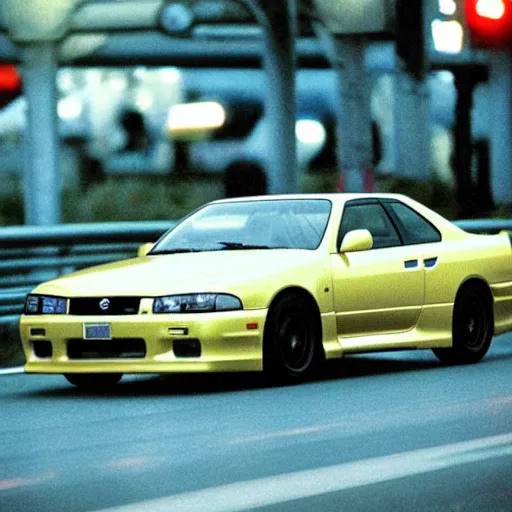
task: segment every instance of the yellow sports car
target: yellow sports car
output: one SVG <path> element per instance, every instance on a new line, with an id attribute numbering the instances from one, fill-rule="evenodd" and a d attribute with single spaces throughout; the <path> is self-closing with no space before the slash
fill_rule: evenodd
<path id="1" fill-rule="evenodd" d="M 445 363 L 474 363 L 486 354 L 493 335 L 512 329 L 512 261 L 511 238 L 505 231 L 497 235 L 470 235 L 426 207 L 404 196 L 388 194 L 312 194 L 231 199 L 212 202 L 195 211 L 134 258 L 76 272 L 39 285 L 27 298 L 20 326 L 28 373 L 61 373 L 75 385 L 94 386 L 117 383 L 124 373 L 263 371 L 279 379 L 300 379 L 309 375 L 318 362 L 352 353 L 405 349 L 431 349 Z"/>

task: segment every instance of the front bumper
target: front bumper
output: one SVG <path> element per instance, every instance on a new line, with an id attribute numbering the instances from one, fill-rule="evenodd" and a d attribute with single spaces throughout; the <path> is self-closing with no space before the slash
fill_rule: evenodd
<path id="1" fill-rule="evenodd" d="M 30 373 L 168 373 L 195 372 L 251 371 L 262 371 L 262 349 L 264 325 L 267 309 L 259 310 L 178 314 L 156 314 L 120 316 L 24 315 L 20 321 L 20 332 L 26 359 L 25 372 Z M 71 357 L 68 348 L 70 341 L 84 338 L 84 323 L 110 323 L 112 340 L 93 341 L 97 344 L 106 345 L 112 341 L 122 345 L 123 340 L 143 339 L 145 343 L 145 355 L 141 357 L 84 358 L 78 359 Z M 196 356 L 177 354 L 173 347 L 175 342 L 187 344 L 187 340 L 198 340 L 200 344 L 200 355 Z M 43 355 L 35 349 L 42 341 L 47 348 L 51 343 L 51 350 Z M 81 345 L 86 345 L 88 340 L 84 340 Z"/>

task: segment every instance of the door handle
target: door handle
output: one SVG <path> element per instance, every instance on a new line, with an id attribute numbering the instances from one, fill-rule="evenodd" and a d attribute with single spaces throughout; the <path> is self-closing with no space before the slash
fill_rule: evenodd
<path id="1" fill-rule="evenodd" d="M 404 267 L 407 269 L 414 268 L 418 267 L 418 260 L 416 259 L 410 259 L 412 260 L 408 260 L 404 261 Z"/>
<path id="2" fill-rule="evenodd" d="M 438 260 L 438 257 L 433 257 L 425 259 L 424 260 L 424 267 L 427 268 L 431 268 L 435 266 Z"/>

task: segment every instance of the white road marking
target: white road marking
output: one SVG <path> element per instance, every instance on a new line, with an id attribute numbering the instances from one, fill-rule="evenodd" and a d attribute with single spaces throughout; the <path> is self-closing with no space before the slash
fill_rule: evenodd
<path id="1" fill-rule="evenodd" d="M 21 373 L 24 373 L 24 367 L 20 366 L 22 367 L 17 367 L 2 369 L 0 369 L 0 375 L 23 374 Z"/>
<path id="2" fill-rule="evenodd" d="M 340 426 L 339 424 L 327 424 L 325 425 L 317 425 L 308 427 L 304 427 L 280 431 L 270 432 L 265 434 L 250 436 L 236 438 L 228 441 L 231 444 L 236 444 L 249 443 L 261 441 L 298 436 L 322 432 L 333 429 Z"/>
<path id="3" fill-rule="evenodd" d="M 204 489 L 107 509 L 98 512 L 165 512 L 171 511 L 208 512 L 239 511 L 281 503 L 378 483 L 499 457 L 512 456 L 512 433 L 501 435 L 381 457 L 257 479 Z"/>

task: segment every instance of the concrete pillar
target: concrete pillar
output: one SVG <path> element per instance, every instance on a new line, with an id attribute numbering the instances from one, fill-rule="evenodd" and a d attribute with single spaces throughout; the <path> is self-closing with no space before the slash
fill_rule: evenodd
<path id="1" fill-rule="evenodd" d="M 372 172 L 372 165 L 373 155 L 371 125 L 372 121 L 371 112 L 371 78 L 365 67 L 365 42 L 360 39 L 340 39 L 336 44 L 340 97 L 337 127 L 338 139 L 338 160 L 343 182 L 343 191 L 348 192 L 362 192 L 365 187 L 365 177 Z"/>
<path id="2" fill-rule="evenodd" d="M 489 94 L 490 149 L 491 171 L 491 185 L 494 202 L 498 204 L 512 204 L 512 54 L 504 52 L 492 52 L 490 59 Z"/>
<path id="3" fill-rule="evenodd" d="M 57 48 L 55 42 L 42 42 L 38 44 L 27 44 L 23 49 L 22 75 L 24 91 L 27 101 L 27 128 L 25 140 L 27 151 L 25 162 L 24 182 L 25 186 L 25 224 L 49 225 L 60 223 L 60 182 L 56 79 L 57 65 Z"/>
<path id="4" fill-rule="evenodd" d="M 394 109 L 393 118 L 394 122 L 396 162 L 396 175 L 403 178 L 418 180 L 430 180 L 430 139 L 429 116 L 429 105 L 428 90 L 426 80 L 419 81 L 414 79 L 407 73 L 399 71 L 395 74 L 394 101 Z"/>
<path id="5" fill-rule="evenodd" d="M 28 124 L 25 141 L 27 149 L 25 159 L 24 181 L 25 189 L 25 223 L 30 224 L 48 225 L 60 222 L 60 176 L 58 164 L 58 138 L 56 81 L 57 63 L 57 44 L 64 39 L 68 30 L 72 13 L 84 0 L 1 0 L 0 5 L 0 15 L 8 30 L 10 39 L 22 49 L 22 70 L 23 87 L 28 107 Z"/>
<path id="6" fill-rule="evenodd" d="M 297 11 L 296 0 L 271 1 L 263 2 L 268 23 L 264 23 L 265 43 L 263 62 L 265 73 L 265 115 L 267 123 L 268 148 L 267 167 L 268 189 L 271 194 L 278 194 L 295 193 L 299 191 L 299 185 L 296 152 L 295 124 L 296 120 L 295 89 L 296 62 L 295 55 L 295 40 L 297 20 Z"/>

